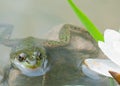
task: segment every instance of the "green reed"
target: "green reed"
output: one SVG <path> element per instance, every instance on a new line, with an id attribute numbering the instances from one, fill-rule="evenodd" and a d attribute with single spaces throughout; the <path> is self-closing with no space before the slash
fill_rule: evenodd
<path id="1" fill-rule="evenodd" d="M 73 2 L 72 0 L 68 0 L 69 5 L 70 5 L 75 13 L 78 17 L 78 18 L 81 22 L 86 28 L 88 31 L 97 42 L 100 41 L 104 41 L 104 37 L 99 30 L 92 22 L 81 10 L 81 9 L 76 6 Z M 114 86 L 114 80 L 111 78 L 109 78 L 110 82 L 110 86 Z"/>

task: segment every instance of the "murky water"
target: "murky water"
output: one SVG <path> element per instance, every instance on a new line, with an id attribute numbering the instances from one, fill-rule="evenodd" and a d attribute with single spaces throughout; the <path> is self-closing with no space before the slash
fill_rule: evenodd
<path id="1" fill-rule="evenodd" d="M 23 38 L 28 36 L 32 36 L 36 37 L 41 38 L 53 27 L 56 25 L 65 23 L 69 23 L 73 24 L 84 27 L 83 26 L 79 21 L 76 16 L 71 9 L 66 0 L 51 0 L 53 1 L 47 0 L 18 0 L 0 0 L 0 23 L 3 24 L 10 24 L 14 25 L 14 28 L 11 38 Z M 92 0 L 94 1 L 86 0 L 74 0 L 74 1 L 90 18 L 94 23 L 100 30 L 102 33 L 106 28 L 110 28 L 118 30 L 120 27 L 120 22 L 119 17 L 120 13 L 119 9 L 120 7 L 119 2 L 120 4 L 120 0 Z M 2 68 L 7 63 L 9 56 L 10 49 L 2 45 L 0 45 L 0 64 Z M 86 81 L 84 79 L 85 82 L 90 81 L 86 79 Z M 79 79 L 78 81 L 75 82 L 79 82 Z M 91 84 L 90 86 L 92 86 Z M 96 86 L 98 86 L 97 84 Z"/>

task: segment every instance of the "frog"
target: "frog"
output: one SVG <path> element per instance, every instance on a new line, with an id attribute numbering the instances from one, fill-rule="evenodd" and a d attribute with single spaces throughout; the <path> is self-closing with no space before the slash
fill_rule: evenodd
<path id="1" fill-rule="evenodd" d="M 70 24 L 63 24 L 58 27 L 53 29 L 47 37 L 46 39 L 38 38 L 34 37 L 30 37 L 15 39 L 11 39 L 10 36 L 12 32 L 13 28 L 11 25 L 6 25 L 0 27 L 2 27 L 7 28 L 0 32 L 0 44 L 1 44 L 7 47 L 11 48 L 10 57 L 8 62 L 4 69 L 2 69 L 3 73 L 1 74 L 3 77 L 0 83 L 4 86 L 51 86 L 55 86 L 78 85 L 82 84 L 87 86 L 86 84 L 87 82 L 88 86 L 92 86 L 96 84 L 98 86 L 99 80 L 98 82 L 94 82 L 94 80 L 92 80 L 85 76 L 81 69 L 81 66 L 85 58 L 97 58 L 100 50 L 96 42 L 93 38 L 85 28 Z M 53 39 L 48 38 L 52 36 L 52 37 L 53 38 L 58 37 L 57 41 Z M 56 33 L 57 33 L 57 36 L 53 36 L 52 35 Z"/>

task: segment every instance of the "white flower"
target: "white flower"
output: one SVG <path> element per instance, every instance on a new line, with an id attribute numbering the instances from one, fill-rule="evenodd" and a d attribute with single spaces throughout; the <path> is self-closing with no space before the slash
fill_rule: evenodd
<path id="1" fill-rule="evenodd" d="M 86 64 L 88 68 L 96 72 L 105 76 L 111 77 L 110 73 L 108 72 L 111 71 L 112 71 L 120 73 L 120 33 L 116 31 L 108 29 L 106 31 L 105 29 L 104 36 L 104 42 L 100 41 L 99 40 L 98 45 L 103 52 L 108 58 L 109 59 L 87 59 L 85 60 L 85 64 Z"/>
<path id="2" fill-rule="evenodd" d="M 120 66 L 120 33 L 113 30 L 106 30 L 104 34 L 104 36 L 105 42 L 103 42 L 99 41 L 98 44 L 100 48 L 108 58 L 116 64 Z"/>

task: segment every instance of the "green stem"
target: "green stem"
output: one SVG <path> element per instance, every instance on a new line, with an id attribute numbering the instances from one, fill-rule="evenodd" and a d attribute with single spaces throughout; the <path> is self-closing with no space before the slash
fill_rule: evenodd
<path id="1" fill-rule="evenodd" d="M 96 26 L 95 28 L 95 26 L 83 12 L 74 4 L 72 0 L 68 0 L 68 2 L 77 16 L 78 16 L 79 19 L 86 28 L 88 31 L 96 41 L 104 41 L 104 37 L 103 36 L 100 32 Z"/>
<path id="2" fill-rule="evenodd" d="M 68 0 L 68 2 L 77 16 L 78 16 L 78 18 L 86 28 L 88 31 L 97 42 L 100 41 L 104 41 L 104 37 L 103 36 L 98 29 L 90 20 L 78 7 L 74 4 L 72 0 Z M 110 82 L 110 86 L 114 86 L 114 80 L 111 78 L 109 78 Z"/>
<path id="3" fill-rule="evenodd" d="M 110 86 L 114 86 L 114 82 L 113 78 L 109 77 L 110 85 Z"/>

